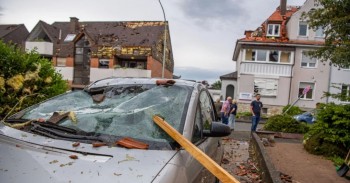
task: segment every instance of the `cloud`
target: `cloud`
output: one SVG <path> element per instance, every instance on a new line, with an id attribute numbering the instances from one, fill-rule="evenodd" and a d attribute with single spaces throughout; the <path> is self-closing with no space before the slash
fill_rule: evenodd
<path id="1" fill-rule="evenodd" d="M 218 1 L 210 0 L 185 0 L 180 4 L 181 8 L 184 12 L 185 16 L 189 18 L 194 19 L 198 25 L 204 26 L 209 28 L 213 26 L 208 27 L 208 25 L 213 24 L 229 24 L 229 26 L 233 24 L 232 20 L 241 18 L 247 16 L 246 11 L 241 7 L 242 1 L 240 0 L 222 0 Z"/>
<path id="2" fill-rule="evenodd" d="M 181 76 L 181 79 L 186 79 L 200 81 L 207 80 L 210 84 L 215 82 L 215 81 L 220 79 L 220 76 L 225 74 L 233 72 L 233 70 L 229 68 L 227 70 L 209 69 L 205 69 L 197 67 L 175 67 L 175 71 L 174 74 L 178 76 Z"/>

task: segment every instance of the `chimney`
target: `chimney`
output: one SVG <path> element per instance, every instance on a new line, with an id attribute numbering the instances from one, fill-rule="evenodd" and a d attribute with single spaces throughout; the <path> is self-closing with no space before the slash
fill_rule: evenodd
<path id="1" fill-rule="evenodd" d="M 280 0 L 280 13 L 283 17 L 284 16 L 286 15 L 287 1 L 288 0 Z"/>
<path id="2" fill-rule="evenodd" d="M 70 33 L 76 33 L 77 31 L 78 29 L 79 31 L 79 19 L 75 17 L 70 17 L 70 22 L 69 29 Z"/>

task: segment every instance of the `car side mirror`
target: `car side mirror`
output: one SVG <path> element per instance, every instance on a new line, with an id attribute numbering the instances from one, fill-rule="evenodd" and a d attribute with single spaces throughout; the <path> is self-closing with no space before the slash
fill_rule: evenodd
<path id="1" fill-rule="evenodd" d="M 211 130 L 210 131 L 208 130 L 204 130 L 203 132 L 203 136 L 208 137 L 222 137 L 227 136 L 231 134 L 231 130 L 230 127 L 220 122 L 212 122 L 211 126 Z"/>

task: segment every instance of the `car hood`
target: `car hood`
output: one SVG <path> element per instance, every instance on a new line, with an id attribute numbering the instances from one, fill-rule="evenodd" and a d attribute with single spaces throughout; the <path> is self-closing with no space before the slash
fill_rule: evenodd
<path id="1" fill-rule="evenodd" d="M 109 147 L 105 146 L 97 148 L 93 148 L 91 144 L 86 144 L 82 143 L 77 147 L 72 147 L 72 142 L 47 138 L 29 133 L 21 131 L 4 126 L 0 126 L 0 182 L 25 182 L 29 181 L 38 183 L 43 182 L 151 182 L 157 176 L 160 171 L 178 151 L 168 150 L 146 150 L 128 149 L 117 147 Z M 75 154 L 79 159 L 73 159 L 69 157 Z"/>

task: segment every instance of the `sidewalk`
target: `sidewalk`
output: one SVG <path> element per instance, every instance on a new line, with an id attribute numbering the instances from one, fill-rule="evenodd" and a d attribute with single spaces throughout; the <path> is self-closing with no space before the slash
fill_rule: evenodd
<path id="1" fill-rule="evenodd" d="M 343 183 L 349 183 L 350 179 L 350 172 L 348 172 L 347 177 L 340 177 L 337 175 L 335 167 L 331 161 L 323 157 L 310 154 L 304 149 L 303 145 L 301 140 L 289 139 L 276 139 L 275 138 L 276 142 L 273 147 L 269 146 L 265 148 L 269 156 L 277 170 L 285 174 L 292 176 L 292 182 L 299 183 L 328 183 L 332 182 Z"/>

